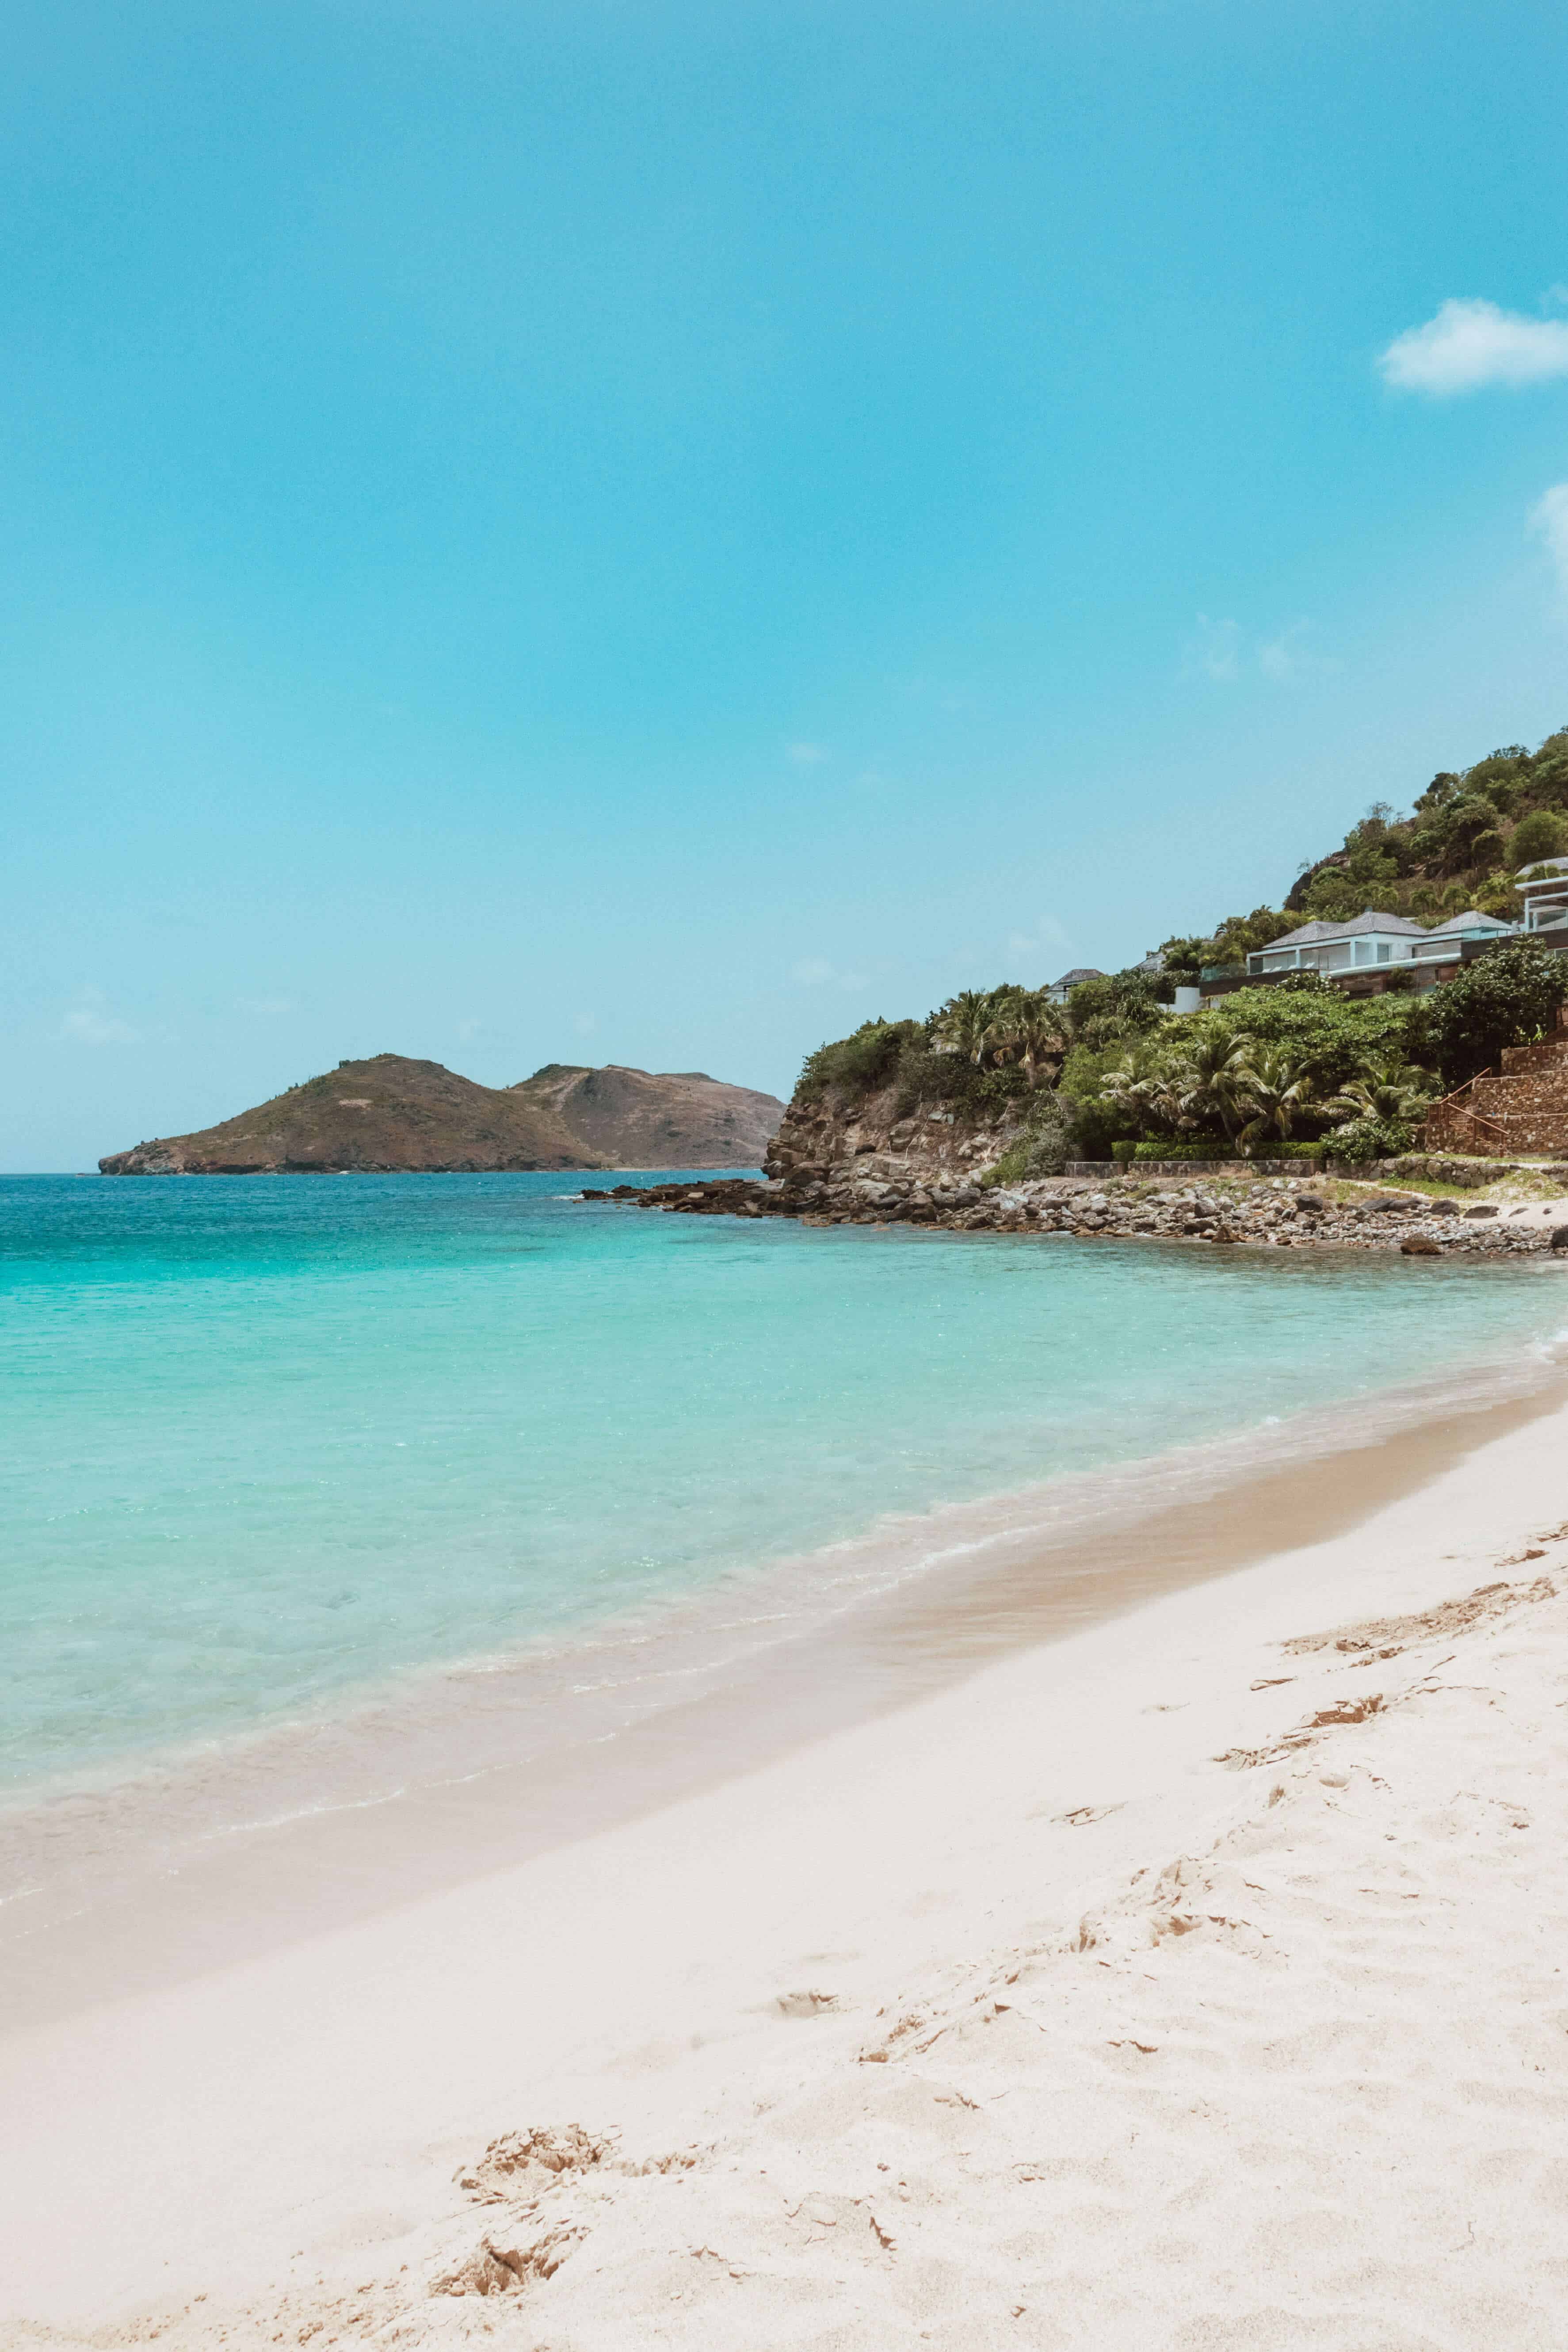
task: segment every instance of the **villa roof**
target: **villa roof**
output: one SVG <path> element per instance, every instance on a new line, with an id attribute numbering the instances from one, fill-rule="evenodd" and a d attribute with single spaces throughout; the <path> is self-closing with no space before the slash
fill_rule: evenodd
<path id="1" fill-rule="evenodd" d="M 1337 924 L 1315 919 L 1271 941 L 1257 953 L 1268 953 L 1275 950 L 1376 933 L 1425 937 L 1424 927 L 1401 917 L 1368 909 L 1353 919 Z"/>
<path id="2" fill-rule="evenodd" d="M 1062 975 L 1053 985 L 1059 987 L 1075 985 L 1092 978 L 1106 976 L 1098 968 L 1085 967 L 1076 967 Z"/>
<path id="3" fill-rule="evenodd" d="M 1432 929 L 1426 936 L 1438 937 L 1459 933 L 1481 928 L 1496 931 L 1512 931 L 1518 927 L 1505 920 L 1472 908 L 1451 918 Z"/>
<path id="4" fill-rule="evenodd" d="M 1559 881 L 1568 873 L 1568 857 L 1555 857 L 1537 860 L 1518 870 L 1515 880 L 1523 880 L 1528 877 L 1535 877 L 1538 882 Z"/>

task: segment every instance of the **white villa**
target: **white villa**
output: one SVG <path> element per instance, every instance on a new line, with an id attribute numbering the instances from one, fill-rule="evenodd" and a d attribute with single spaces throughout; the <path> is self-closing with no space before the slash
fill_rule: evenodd
<path id="1" fill-rule="evenodd" d="M 1398 964 L 1429 967 L 1459 963 L 1467 941 L 1491 942 L 1515 934 L 1519 927 L 1472 908 L 1430 929 L 1404 917 L 1369 910 L 1344 923 L 1312 920 L 1247 956 L 1248 977 L 1284 973 L 1298 970 L 1316 970 L 1334 979 L 1375 971 L 1378 967 Z M 1559 896 L 1562 908 L 1568 910 L 1568 860 L 1563 860 Z"/>
<path id="2" fill-rule="evenodd" d="M 1543 931 L 1568 923 L 1568 858 L 1560 857 L 1539 862 L 1521 871 L 1515 880 L 1525 905 L 1523 927 L 1526 932 Z"/>

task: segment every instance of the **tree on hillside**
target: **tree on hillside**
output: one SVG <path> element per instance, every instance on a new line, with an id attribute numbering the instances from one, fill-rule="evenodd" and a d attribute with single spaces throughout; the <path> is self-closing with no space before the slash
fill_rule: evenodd
<path id="1" fill-rule="evenodd" d="M 1498 1064 L 1504 1048 L 1526 1044 L 1549 1032 L 1568 995 L 1568 958 L 1530 937 L 1508 940 L 1473 961 L 1451 982 L 1409 1004 L 1407 1034 L 1413 1056 L 1438 1072 L 1447 1087 L 1454 1088 Z"/>
<path id="2" fill-rule="evenodd" d="M 1229 1140 L 1234 1141 L 1242 1118 L 1251 1038 L 1215 1025 L 1198 1035 L 1182 1065 L 1181 1100 L 1184 1116 L 1199 1125 L 1208 1117 L 1216 1119 Z"/>
<path id="3" fill-rule="evenodd" d="M 932 1032 L 939 1049 L 962 1055 L 977 1067 L 983 1063 L 992 1040 L 998 992 L 967 990 L 948 1000 L 933 1018 Z"/>
<path id="4" fill-rule="evenodd" d="M 1039 1086 L 1047 1064 L 1059 1061 L 1067 1047 L 1067 1024 L 1062 1018 L 1063 1009 L 1054 1004 L 1043 991 L 1005 988 L 995 992 L 994 1007 L 987 1034 L 991 1049 L 1003 1063 L 1015 1059 L 1024 1070 L 1031 1091 Z"/>
<path id="5" fill-rule="evenodd" d="M 1542 806 L 1524 818 L 1516 828 L 1509 842 L 1509 856 L 1516 872 L 1538 862 L 1561 856 L 1568 851 L 1568 822 L 1555 810 Z"/>
<path id="6" fill-rule="evenodd" d="M 1310 1104 L 1313 1090 L 1311 1077 L 1302 1064 L 1282 1048 L 1253 1045 L 1245 1055 L 1237 1076 L 1237 1100 L 1251 1114 L 1240 1129 L 1238 1139 L 1245 1148 L 1274 1136 L 1288 1139 L 1296 1118 Z"/>
<path id="7" fill-rule="evenodd" d="M 1132 968 L 1079 982 L 1069 993 L 1068 1007 L 1071 1039 L 1094 1050 L 1133 1037 L 1157 1027 L 1164 1017 L 1157 995 L 1158 982 Z"/>

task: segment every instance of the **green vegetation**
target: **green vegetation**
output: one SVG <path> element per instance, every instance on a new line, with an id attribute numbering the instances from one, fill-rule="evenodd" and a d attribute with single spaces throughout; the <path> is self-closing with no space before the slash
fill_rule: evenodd
<path id="1" fill-rule="evenodd" d="M 1528 939 L 1504 942 L 1437 990 L 1415 994 L 1413 973 L 1384 973 L 1385 993 L 1353 1000 L 1316 971 L 1237 990 L 1190 1015 L 1169 1012 L 1174 988 L 1219 969 L 1244 969 L 1246 957 L 1306 919 L 1346 920 L 1370 907 L 1433 924 L 1471 907 L 1517 917 L 1516 870 L 1568 851 L 1568 728 L 1530 750 L 1510 745 L 1467 771 L 1436 775 L 1405 820 L 1377 803 L 1331 856 L 1305 871 L 1281 907 L 1230 916 L 1209 933 L 1168 940 L 1159 977 L 1134 969 L 1082 982 L 1063 1004 L 1016 982 L 960 992 L 921 1021 L 877 1019 L 811 1055 L 801 1074 L 803 1097 L 890 1095 L 895 1118 L 942 1103 L 980 1120 L 1012 1113 L 1019 1132 L 993 1175 L 1002 1182 L 1059 1170 L 1068 1158 L 1106 1159 L 1119 1145 L 1155 1156 L 1289 1156 L 1325 1146 L 1334 1157 L 1358 1161 L 1408 1152 L 1431 1100 L 1498 1062 L 1501 1051 L 1547 1034 L 1568 994 L 1568 959 Z"/>
<path id="2" fill-rule="evenodd" d="M 1533 753 L 1521 744 L 1503 747 L 1465 772 L 1441 772 L 1416 799 L 1411 816 L 1401 820 L 1387 803 L 1374 803 L 1337 850 L 1304 871 L 1278 910 L 1265 906 L 1227 918 L 1207 935 L 1179 935 L 1163 943 L 1163 993 L 1196 982 L 1203 971 L 1244 966 L 1246 956 L 1306 920 L 1345 921 L 1370 908 L 1431 925 L 1473 908 L 1513 920 L 1521 910 L 1514 877 L 1528 865 L 1568 853 L 1568 727 L 1545 738 Z"/>
<path id="3" fill-rule="evenodd" d="M 1003 1184 L 1061 1173 L 1069 1159 L 1077 1156 L 1078 1145 L 1074 1123 L 1068 1109 L 1058 1094 L 1044 1094 L 1031 1105 L 1022 1131 L 983 1180 L 987 1185 Z"/>
<path id="4" fill-rule="evenodd" d="M 1151 1141 L 1114 1146 L 1115 1157 L 1127 1156 L 1136 1161 L 1224 1160 L 1235 1156 L 1223 1137 L 1163 1142 Z M 1268 1159 L 1300 1159 L 1317 1161 L 1322 1155 L 1322 1146 L 1294 1141 L 1276 1141 L 1257 1156 Z"/>
<path id="5" fill-rule="evenodd" d="M 847 1039 L 822 1045 L 807 1058 L 801 1074 L 798 1089 L 808 1097 L 818 1096 L 830 1087 L 844 1089 L 853 1095 L 869 1095 L 889 1081 L 897 1068 L 901 1049 L 922 1035 L 922 1024 L 910 1020 L 889 1023 L 879 1017 L 864 1024 Z"/>
<path id="6" fill-rule="evenodd" d="M 1486 1069 L 1497 1067 L 1502 1050 L 1535 1041 L 1549 1033 L 1568 993 L 1568 958 L 1528 937 L 1507 941 L 1477 961 L 1448 983 L 1411 1004 L 1407 1034 L 1412 1056 L 1437 1072 L 1447 1088 L 1457 1087 Z"/>

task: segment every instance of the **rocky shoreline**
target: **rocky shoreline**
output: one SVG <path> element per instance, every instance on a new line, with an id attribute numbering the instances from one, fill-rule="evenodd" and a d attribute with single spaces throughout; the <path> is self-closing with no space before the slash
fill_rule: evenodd
<path id="1" fill-rule="evenodd" d="M 970 1181 L 937 1182 L 856 1175 L 836 1182 L 721 1179 L 652 1186 L 584 1189 L 580 1199 L 679 1214 L 790 1217 L 808 1225 L 903 1223 L 950 1230 L 1277 1247 L 1303 1246 L 1395 1250 L 1410 1255 L 1555 1254 L 1568 1264 L 1568 1223 L 1552 1222 L 1528 1205 L 1512 1212 L 1491 1202 L 1469 1205 L 1373 1183 L 1328 1187 L 1303 1177 L 1224 1181 L 1049 1179 L 989 1189 Z"/>

